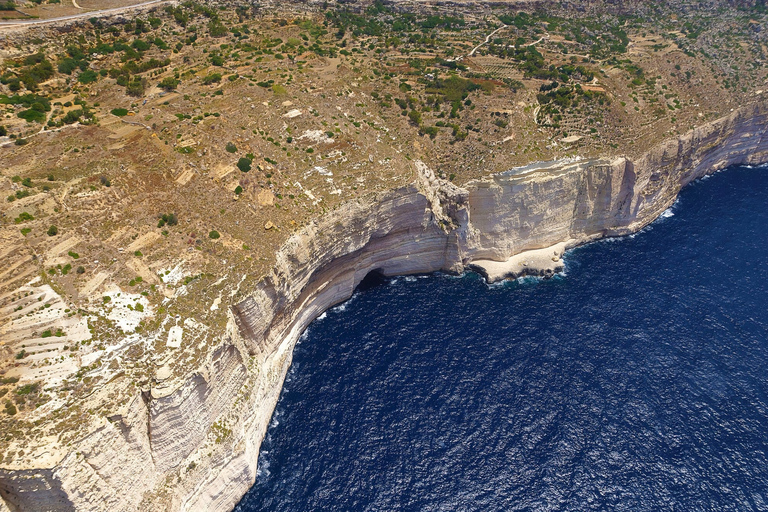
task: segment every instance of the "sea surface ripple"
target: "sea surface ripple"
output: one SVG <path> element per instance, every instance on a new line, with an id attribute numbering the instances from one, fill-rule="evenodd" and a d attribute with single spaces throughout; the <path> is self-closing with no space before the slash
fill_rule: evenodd
<path id="1" fill-rule="evenodd" d="M 567 253 L 565 274 L 546 281 L 526 279 L 489 287 L 476 275 L 402 277 L 355 294 L 354 298 L 313 323 L 295 350 L 294 360 L 261 452 L 257 481 L 235 510 L 240 511 L 494 511 L 535 510 L 768 510 L 768 169 L 734 168 L 688 186 L 670 211 L 638 235 L 590 244 Z"/>

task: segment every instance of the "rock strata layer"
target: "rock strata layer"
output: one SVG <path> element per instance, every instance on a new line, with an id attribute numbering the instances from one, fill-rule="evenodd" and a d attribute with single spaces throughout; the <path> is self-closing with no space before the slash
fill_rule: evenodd
<path id="1" fill-rule="evenodd" d="M 243 300 L 230 306 L 228 324 L 220 345 L 197 372 L 179 380 L 159 371 L 151 389 L 136 392 L 134 399 L 99 428 L 66 448 L 57 447 L 63 455 L 32 469 L 0 469 L 0 510 L 191 510 L 230 511 L 255 480 L 258 453 L 289 366 L 294 345 L 309 323 L 330 307 L 349 298 L 363 278 L 374 270 L 386 276 L 440 271 L 456 273 L 475 267 L 490 279 L 527 274 L 546 275 L 561 268 L 560 257 L 565 249 L 603 237 L 628 234 L 644 227 L 671 205 L 682 187 L 698 178 L 733 164 L 760 164 L 768 161 L 768 106 L 755 104 L 654 148 L 635 162 L 626 158 L 537 164 L 467 183 L 461 188 L 435 177 L 425 164 L 416 163 L 419 178 L 414 184 L 340 207 L 293 235 L 280 250 L 273 271 Z"/>

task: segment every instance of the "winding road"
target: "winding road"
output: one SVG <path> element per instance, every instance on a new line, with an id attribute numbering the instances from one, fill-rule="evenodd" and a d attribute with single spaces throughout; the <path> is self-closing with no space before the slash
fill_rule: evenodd
<path id="1" fill-rule="evenodd" d="M 44 19 L 5 20 L 0 21 L 0 29 L 6 27 L 13 27 L 48 24 L 57 22 L 68 21 L 85 18 L 98 17 L 108 15 L 116 14 L 133 9 L 145 7 L 151 5 L 170 2 L 174 0 L 151 0 L 141 3 L 119 7 L 85 12 L 77 14 Z M 82 8 L 73 0 L 73 5 L 78 8 Z"/>
<path id="2" fill-rule="evenodd" d="M 504 24 L 502 24 L 502 26 L 498 28 L 489 34 L 487 36 L 485 40 L 485 41 L 473 48 L 467 56 L 469 57 L 473 56 L 476 51 L 491 40 L 492 36 L 494 35 L 501 30 L 508 27 L 508 25 Z"/>

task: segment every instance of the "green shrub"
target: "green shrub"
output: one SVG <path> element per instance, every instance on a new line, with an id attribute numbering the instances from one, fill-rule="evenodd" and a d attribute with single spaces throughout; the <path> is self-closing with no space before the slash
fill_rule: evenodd
<path id="1" fill-rule="evenodd" d="M 27 212 L 22 212 L 18 217 L 14 219 L 14 223 L 19 224 L 26 221 L 30 221 L 35 220 L 33 216 Z"/>
<path id="2" fill-rule="evenodd" d="M 202 79 L 202 83 L 205 85 L 209 85 L 215 83 L 217 83 L 221 81 L 222 75 L 219 73 L 213 73 L 208 75 Z"/>
<path id="3" fill-rule="evenodd" d="M 145 88 L 144 82 L 140 79 L 136 78 L 132 81 L 126 85 L 126 93 L 131 96 L 138 97 L 143 96 Z"/>
<path id="4" fill-rule="evenodd" d="M 165 226 L 167 224 L 170 226 L 174 226 L 178 224 L 178 219 L 176 213 L 170 214 L 162 214 L 159 218 L 158 224 L 158 228 Z"/>
<path id="5" fill-rule="evenodd" d="M 58 233 L 58 229 L 55 225 L 51 225 L 47 231 L 47 235 L 50 236 L 56 236 Z"/>
<path id="6" fill-rule="evenodd" d="M 25 395 L 34 394 L 38 392 L 39 388 L 39 383 L 31 383 L 19 387 L 16 391 L 16 394 L 21 395 Z"/>
<path id="7" fill-rule="evenodd" d="M 236 195 L 238 195 L 242 194 L 243 190 L 243 188 L 242 187 L 238 185 L 234 191 Z"/>
<path id="8" fill-rule="evenodd" d="M 439 132 L 439 129 L 435 126 L 423 126 L 420 131 L 424 134 L 429 135 L 430 139 L 434 139 Z"/>
<path id="9" fill-rule="evenodd" d="M 166 77 L 158 84 L 163 90 L 170 91 L 175 90 L 180 83 L 180 80 L 173 77 Z"/>
<path id="10" fill-rule="evenodd" d="M 33 108 L 27 110 L 21 111 L 17 114 L 18 117 L 27 121 L 28 122 L 35 122 L 42 123 L 46 120 L 46 115 L 45 113 Z"/>
<path id="11" fill-rule="evenodd" d="M 225 149 L 226 149 L 227 152 L 232 153 L 236 153 L 237 151 L 237 147 L 232 142 L 228 142 Z"/>
<path id="12" fill-rule="evenodd" d="M 69 251 L 68 254 L 68 255 L 74 259 L 79 259 L 79 254 L 73 251 Z"/>
<path id="13" fill-rule="evenodd" d="M 209 232 L 209 238 L 212 239 L 216 239 L 220 238 L 220 234 L 215 230 L 213 230 Z"/>
<path id="14" fill-rule="evenodd" d="M 83 110 L 79 109 L 73 110 L 68 112 L 61 121 L 65 124 L 73 124 L 76 122 L 80 121 L 80 118 L 83 114 Z"/>
<path id="15" fill-rule="evenodd" d="M 244 157 L 242 157 L 238 160 L 237 165 L 237 167 L 243 172 L 249 172 L 251 169 L 252 160 L 248 158 Z"/>
<path id="16" fill-rule="evenodd" d="M 99 76 L 94 70 L 88 69 L 81 73 L 78 77 L 78 82 L 85 84 L 89 84 L 97 81 Z"/>

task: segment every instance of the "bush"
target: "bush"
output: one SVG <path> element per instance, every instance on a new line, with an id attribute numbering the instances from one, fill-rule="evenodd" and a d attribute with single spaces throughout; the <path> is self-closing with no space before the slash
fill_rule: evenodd
<path id="1" fill-rule="evenodd" d="M 0 136 L 6 136 L 7 134 L 7 130 L 4 126 L 0 125 Z"/>
<path id="2" fill-rule="evenodd" d="M 129 111 L 127 109 L 123 108 L 116 108 L 110 111 L 114 116 L 122 117 L 127 115 Z"/>
<path id="3" fill-rule="evenodd" d="M 143 96 L 145 89 L 145 85 L 143 80 L 137 78 L 133 78 L 135 79 L 126 85 L 126 93 L 131 96 L 138 97 Z"/>
<path id="4" fill-rule="evenodd" d="M 176 213 L 170 214 L 162 214 L 159 219 L 158 224 L 158 229 L 166 225 L 166 224 L 170 226 L 174 226 L 178 224 L 178 219 Z"/>
<path id="5" fill-rule="evenodd" d="M 219 73 L 213 73 L 208 75 L 202 79 L 202 83 L 205 85 L 209 85 L 215 83 L 217 83 L 221 81 L 222 75 Z"/>
<path id="6" fill-rule="evenodd" d="M 88 69 L 81 73 L 78 77 L 78 81 L 83 84 L 89 84 L 98 81 L 98 75 L 94 70 Z"/>
<path id="7" fill-rule="evenodd" d="M 78 275 L 79 274 L 84 274 L 85 272 L 85 268 L 82 266 L 78 266 L 76 271 Z"/>
<path id="8" fill-rule="evenodd" d="M 439 132 L 439 129 L 435 126 L 423 126 L 420 131 L 424 134 L 429 135 L 430 139 L 434 139 Z"/>
<path id="9" fill-rule="evenodd" d="M 242 187 L 238 185 L 234 191 L 236 195 L 238 195 L 242 194 L 243 190 L 243 188 Z"/>
<path id="10" fill-rule="evenodd" d="M 11 416 L 16 414 L 17 413 L 17 409 L 14 404 L 9 401 L 7 401 L 5 407 L 6 413 Z"/>
<path id="11" fill-rule="evenodd" d="M 170 91 L 175 90 L 181 81 L 173 77 L 166 77 L 158 84 L 163 90 Z"/>
<path id="12" fill-rule="evenodd" d="M 58 233 L 58 229 L 55 225 L 51 225 L 47 231 L 47 235 L 50 236 L 56 236 Z"/>
<path id="13" fill-rule="evenodd" d="M 80 118 L 83 113 L 82 109 L 73 110 L 68 112 L 62 120 L 63 124 L 73 124 L 76 122 L 80 121 Z"/>
<path id="14" fill-rule="evenodd" d="M 14 223 L 19 224 L 23 222 L 28 221 L 34 220 L 33 216 L 27 212 L 22 212 L 18 217 L 14 219 Z"/>
<path id="15" fill-rule="evenodd" d="M 232 142 L 228 142 L 225 149 L 226 149 L 227 152 L 232 153 L 236 153 L 237 151 L 237 147 Z"/>
<path id="16" fill-rule="evenodd" d="M 209 232 L 209 238 L 212 239 L 216 239 L 220 238 L 220 234 L 215 230 L 213 230 Z"/>
<path id="17" fill-rule="evenodd" d="M 18 117 L 27 121 L 28 122 L 34 122 L 43 123 L 46 118 L 46 114 L 34 108 L 22 111 L 17 114 Z"/>
<path id="18" fill-rule="evenodd" d="M 238 160 L 237 165 L 237 167 L 243 172 L 249 172 L 251 169 L 252 160 L 248 158 L 242 157 Z"/>

